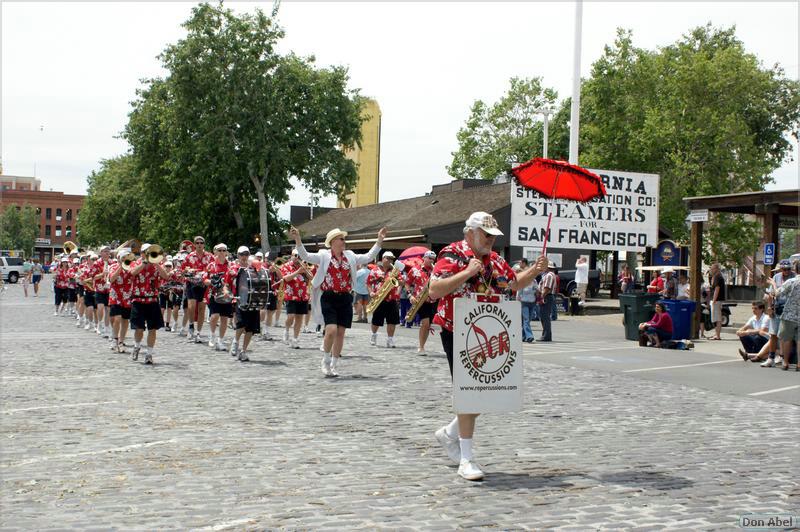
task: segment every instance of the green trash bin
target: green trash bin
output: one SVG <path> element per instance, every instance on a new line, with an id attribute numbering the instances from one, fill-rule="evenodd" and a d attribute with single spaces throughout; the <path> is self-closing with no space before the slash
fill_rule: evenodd
<path id="1" fill-rule="evenodd" d="M 661 298 L 660 294 L 642 293 L 619 294 L 620 308 L 623 312 L 625 328 L 625 339 L 637 341 L 639 337 L 638 324 L 650 320 L 655 312 L 655 302 Z"/>

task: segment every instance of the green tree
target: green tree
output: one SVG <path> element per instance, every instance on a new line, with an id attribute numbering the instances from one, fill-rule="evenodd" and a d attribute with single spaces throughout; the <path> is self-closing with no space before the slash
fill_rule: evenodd
<path id="1" fill-rule="evenodd" d="M 619 30 L 616 41 L 593 66 L 590 79 L 584 82 L 582 90 L 580 163 L 586 166 L 657 173 L 661 175 L 660 198 L 660 223 L 681 240 L 687 237 L 683 197 L 761 190 L 771 181 L 770 174 L 788 158 L 792 147 L 785 134 L 797 134 L 800 117 L 800 84 L 785 77 L 781 67 L 764 68 L 753 54 L 748 53 L 735 35 L 735 28 L 715 29 L 708 25 L 693 30 L 675 43 L 655 51 L 634 47 L 631 32 Z M 743 230 L 739 232 L 708 224 L 717 237 L 725 235 L 733 249 L 753 249 L 751 237 L 744 221 L 728 217 L 717 218 Z M 739 262 L 744 255 L 733 255 Z"/>
<path id="2" fill-rule="evenodd" d="M 160 57 L 168 76 L 144 81 L 145 87 L 139 91 L 124 132 L 144 182 L 143 198 L 146 207 L 142 219 L 142 228 L 170 241 L 201 231 L 213 240 L 215 231 L 219 237 L 244 238 L 249 242 L 256 231 L 265 251 L 283 228 L 277 227 L 274 206 L 287 200 L 293 176 L 318 196 L 353 189 L 357 178 L 356 165 L 344 156 L 344 150 L 353 147 L 360 140 L 361 100 L 356 91 L 347 88 L 348 73 L 343 67 L 317 68 L 313 59 L 278 54 L 274 47 L 284 34 L 271 17 L 260 11 L 239 16 L 222 7 L 200 4 L 185 24 L 187 37 L 167 47 Z M 219 231 L 234 226 L 234 231 Z"/>
<path id="3" fill-rule="evenodd" d="M 27 257 L 31 255 L 35 245 L 35 241 L 39 234 L 39 229 L 38 225 L 39 217 L 35 209 L 31 206 L 27 204 L 23 206 L 9 205 L 0 213 L 0 249 L 19 250 L 23 250 Z"/>
<path id="4" fill-rule="evenodd" d="M 542 86 L 541 78 L 511 78 L 508 92 L 491 106 L 480 100 L 474 102 L 465 126 L 457 132 L 459 147 L 453 154 L 453 160 L 447 170 L 450 175 L 458 179 L 469 178 L 493 179 L 507 171 L 513 162 L 523 162 L 542 154 L 543 138 L 543 121 L 539 109 L 547 108 L 556 109 L 557 92 Z M 562 106 L 551 120 L 548 129 L 548 157 L 563 158 L 563 129 L 566 124 Z"/>
<path id="5" fill-rule="evenodd" d="M 728 213 L 716 213 L 707 225 L 706 223 L 703 254 L 703 261 L 708 264 L 716 261 L 725 266 L 741 268 L 744 263 L 745 257 L 752 256 L 760 241 L 761 233 L 761 224 L 756 221 L 748 220 L 744 215 Z"/>

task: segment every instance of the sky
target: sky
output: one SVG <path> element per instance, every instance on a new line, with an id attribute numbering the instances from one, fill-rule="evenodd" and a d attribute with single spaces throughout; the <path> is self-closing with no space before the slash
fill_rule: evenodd
<path id="1" fill-rule="evenodd" d="M 494 102 L 507 91 L 509 78 L 542 76 L 544 85 L 557 89 L 560 99 L 571 95 L 573 55 L 574 2 L 549 2 L 305 2 L 283 0 L 278 20 L 287 32 L 280 50 L 316 56 L 318 65 L 347 65 L 352 87 L 377 100 L 382 110 L 380 202 L 424 195 L 434 185 L 451 181 L 445 170 L 457 148 L 456 133 L 462 127 L 475 100 Z M 86 177 L 99 167 L 99 160 L 126 153 L 128 146 L 119 137 L 141 79 L 165 74 L 156 55 L 185 34 L 182 26 L 195 2 L 3 2 L 0 6 L 2 18 L 2 162 L 5 175 L 37 175 L 45 188 L 76 194 L 86 193 Z M 790 77 L 798 79 L 798 0 L 790 2 L 584 2 L 581 72 L 585 78 L 619 27 L 633 30 L 634 45 L 652 50 L 673 43 L 692 28 L 710 22 L 717 27 L 736 26 L 737 38 L 768 67 L 778 62 Z M 776 181 L 769 190 L 798 187 L 797 145 L 795 141 L 793 159 L 772 174 Z M 309 193 L 298 186 L 278 212 L 288 219 L 288 204 L 308 205 Z M 272 2 L 226 2 L 233 11 L 271 10 Z M 321 199 L 321 206 L 335 206 L 334 197 Z"/>

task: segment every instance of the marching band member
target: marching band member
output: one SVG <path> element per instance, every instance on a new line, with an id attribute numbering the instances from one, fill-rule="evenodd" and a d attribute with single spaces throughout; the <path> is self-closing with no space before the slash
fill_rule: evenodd
<path id="1" fill-rule="evenodd" d="M 232 297 L 233 291 L 231 285 L 232 281 L 229 272 L 232 266 L 228 261 L 228 250 L 225 244 L 220 243 L 214 246 L 214 262 L 207 267 L 204 282 L 207 288 L 206 293 L 206 300 L 210 314 L 209 323 L 211 335 L 208 345 L 218 351 L 225 351 L 224 338 L 227 330 L 228 318 L 233 319 L 233 303 L 230 301 L 226 303 L 216 301 L 215 296 L 226 293 Z M 217 325 L 219 321 L 219 337 L 217 337 Z M 219 289 L 214 285 L 219 284 Z"/>
<path id="2" fill-rule="evenodd" d="M 77 315 L 76 302 L 77 304 L 77 281 L 76 276 L 80 260 L 76 257 L 68 260 L 69 267 L 68 274 L 68 295 L 69 315 Z"/>
<path id="3" fill-rule="evenodd" d="M 99 259 L 94 261 L 92 273 L 93 274 L 95 290 L 95 308 L 97 325 L 96 332 L 104 338 L 109 338 L 110 318 L 107 311 L 109 291 L 106 281 L 109 263 L 110 250 L 110 246 L 103 246 L 100 251 L 100 255 Z"/>
<path id="4" fill-rule="evenodd" d="M 77 327 L 84 327 L 85 323 L 88 319 L 84 312 L 86 308 L 84 302 L 84 287 L 81 282 L 81 278 L 87 258 L 84 256 L 78 258 L 74 274 L 74 279 L 76 283 L 77 307 Z"/>
<path id="5" fill-rule="evenodd" d="M 63 315 L 67 306 L 68 298 L 69 276 L 69 262 L 67 258 L 64 258 L 59 260 L 59 267 L 55 270 L 54 281 L 55 310 L 54 315 L 55 316 Z"/>
<path id="6" fill-rule="evenodd" d="M 352 290 L 357 268 L 360 264 L 367 264 L 376 258 L 387 232 L 386 226 L 380 229 L 377 240 L 368 253 L 357 255 L 352 251 L 346 249 L 345 237 L 347 233 L 337 228 L 328 232 L 325 242 L 326 248 L 315 253 L 308 253 L 301 241 L 299 231 L 292 226 L 288 235 L 294 239 L 301 260 L 320 266 L 312 280 L 314 318 L 316 322 L 325 324 L 325 334 L 323 344 L 324 355 L 321 364 L 321 370 L 327 376 L 339 376 L 336 367 L 340 358 L 346 330 L 351 327 L 353 313 Z"/>
<path id="7" fill-rule="evenodd" d="M 394 337 L 396 327 L 400 322 L 399 306 L 400 294 L 400 284 L 393 288 L 379 305 L 375 309 L 372 316 L 371 325 L 372 334 L 369 343 L 374 346 L 377 342 L 377 331 L 386 323 L 387 333 L 386 348 L 395 348 Z M 372 270 L 367 278 L 367 283 L 370 293 L 370 299 L 375 298 L 387 277 L 393 270 L 394 255 L 391 251 L 387 251 L 382 254 L 382 259 L 378 267 Z"/>
<path id="8" fill-rule="evenodd" d="M 547 269 L 547 257 L 541 256 L 535 264 L 517 276 L 502 257 L 492 250 L 496 237 L 502 234 L 494 217 L 484 212 L 475 212 L 466 221 L 463 240 L 449 244 L 440 252 L 431 277 L 429 292 L 431 299 L 440 299 L 434 322 L 442 327 L 441 335 L 443 348 L 447 356 L 451 377 L 453 373 L 453 326 L 454 298 L 467 297 L 474 293 L 482 293 L 486 296 L 501 294 L 505 289 L 502 277 L 506 279 L 511 290 L 519 290 L 530 284 L 537 275 Z M 478 414 L 459 414 L 452 421 L 435 432 L 435 436 L 452 460 L 459 464 L 458 475 L 468 480 L 480 480 L 485 476 L 473 456 L 472 439 Z"/>
<path id="9" fill-rule="evenodd" d="M 408 275 L 410 298 L 412 306 L 417 304 L 418 299 L 427 286 L 433 269 L 433 264 L 436 258 L 436 253 L 430 250 L 423 255 L 423 264 L 419 267 L 412 268 Z M 418 353 L 424 353 L 424 348 L 430 332 L 430 328 L 431 320 L 436 312 L 436 301 L 427 296 L 426 300 L 420 307 L 416 315 L 420 317 L 419 344 Z"/>
<path id="10" fill-rule="evenodd" d="M 110 314 L 112 322 L 112 344 L 111 349 L 119 353 L 125 353 L 124 342 L 128 329 L 131 315 L 132 279 L 131 273 L 123 268 L 123 260 L 132 251 L 124 248 L 118 252 L 117 262 L 110 266 L 108 280 L 110 284 L 109 296 Z"/>
<path id="11" fill-rule="evenodd" d="M 79 281 L 84 286 L 84 314 L 87 318 L 87 322 L 84 328 L 86 330 L 97 329 L 95 308 L 96 308 L 94 284 L 94 263 L 99 257 L 93 252 L 88 255 L 86 262 L 80 274 Z"/>
<path id="12" fill-rule="evenodd" d="M 236 307 L 235 334 L 234 340 L 231 345 L 230 352 L 232 356 L 237 356 L 238 360 L 242 362 L 250 361 L 247 355 L 248 348 L 253 335 L 260 332 L 261 317 L 260 310 L 244 310 L 237 303 Z M 237 260 L 229 271 L 229 275 L 234 278 L 234 293 L 238 296 L 238 287 L 242 281 L 241 276 L 247 275 L 247 269 L 256 270 L 260 268 L 260 261 L 251 261 L 249 247 L 242 245 L 237 249 Z M 243 347 L 239 346 L 244 336 Z"/>
<path id="13" fill-rule="evenodd" d="M 278 320 L 279 314 L 276 318 L 277 302 L 277 291 L 281 278 L 279 274 L 277 265 L 272 261 L 269 260 L 269 251 L 265 255 L 258 251 L 255 256 L 255 260 L 261 262 L 262 268 L 266 268 L 269 276 L 269 294 L 266 308 L 262 311 L 262 321 L 264 325 L 262 332 L 262 339 L 267 340 L 271 339 L 268 329 L 268 327 L 272 327 L 274 322 L 275 327 L 279 326 Z"/>
<path id="14" fill-rule="evenodd" d="M 160 280 L 167 280 L 170 276 L 161 265 L 151 263 L 146 260 L 146 253 L 151 244 L 143 244 L 141 248 L 141 257 L 133 263 L 130 272 L 132 280 L 131 298 L 132 306 L 130 322 L 135 331 L 134 336 L 135 345 L 132 354 L 132 359 L 137 361 L 140 350 L 145 328 L 148 330 L 145 364 L 153 364 L 153 351 L 158 329 L 162 328 L 164 323 L 158 302 L 158 287 Z"/>
<path id="15" fill-rule="evenodd" d="M 195 282 L 188 282 L 186 287 L 188 304 L 187 313 L 188 319 L 194 326 L 194 337 L 193 339 L 195 343 L 202 343 L 201 336 L 201 332 L 205 317 L 205 307 L 206 309 L 205 296 L 206 288 L 201 279 L 196 279 Z M 187 256 L 183 266 L 184 272 L 192 273 L 202 278 L 202 276 L 210 264 L 214 263 L 214 258 L 213 254 L 205 250 L 205 239 L 201 236 L 195 236 L 194 241 L 195 249 Z M 188 320 L 184 317 L 184 324 Z"/>
<path id="16" fill-rule="evenodd" d="M 304 317 L 308 315 L 309 308 L 308 303 L 309 298 L 308 285 L 311 275 L 300 262 L 297 249 L 292 249 L 292 259 L 281 267 L 282 281 L 285 288 L 286 312 L 286 319 L 283 339 L 292 349 L 299 349 L 299 335 L 303 322 Z M 293 328 L 293 338 L 289 338 L 290 328 Z"/>
<path id="17" fill-rule="evenodd" d="M 160 293 L 160 301 L 165 323 L 165 332 L 172 332 L 171 323 L 174 323 L 177 329 L 178 318 L 180 307 L 182 303 L 182 298 L 171 288 L 164 293 Z M 166 282 L 172 285 L 178 284 L 182 281 L 176 267 L 177 259 L 168 256 L 163 266 L 168 273 L 169 277 Z"/>
<path id="18" fill-rule="evenodd" d="M 311 287 L 311 283 L 315 274 L 316 274 L 317 266 L 313 265 L 306 265 L 306 268 L 309 272 L 311 277 L 307 281 L 307 290 L 306 290 L 310 298 Z M 312 315 L 311 307 L 311 303 L 309 298 L 309 312 L 304 316 L 302 332 L 305 333 L 312 333 L 308 326 L 310 321 L 311 313 Z M 321 326 L 318 325 L 318 331 Z M 321 337 L 321 330 L 320 335 Z"/>

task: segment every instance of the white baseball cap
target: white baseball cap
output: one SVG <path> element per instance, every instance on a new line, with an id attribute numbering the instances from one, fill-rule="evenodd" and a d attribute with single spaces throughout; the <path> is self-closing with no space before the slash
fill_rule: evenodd
<path id="1" fill-rule="evenodd" d="M 423 256 L 426 258 L 436 259 L 436 254 L 434 251 L 430 250 L 428 251 L 426 251 Z"/>
<path id="2" fill-rule="evenodd" d="M 264 257 L 264 256 L 263 252 L 259 251 L 255 253 L 255 257 L 260 258 Z"/>
<path id="3" fill-rule="evenodd" d="M 491 214 L 482 211 L 478 211 L 471 214 L 469 218 L 466 221 L 466 227 L 471 228 L 479 228 L 491 235 L 497 236 L 501 236 L 504 234 L 500 230 L 496 220 Z"/>
<path id="4" fill-rule="evenodd" d="M 237 250 L 237 254 L 242 254 L 247 253 L 249 256 L 250 252 L 250 251 L 248 247 L 244 245 L 241 245 Z M 258 252 L 256 255 L 258 256 Z"/>
<path id="5" fill-rule="evenodd" d="M 395 256 L 392 251 L 387 251 L 383 253 L 382 258 L 390 258 L 394 259 L 395 257 Z"/>

